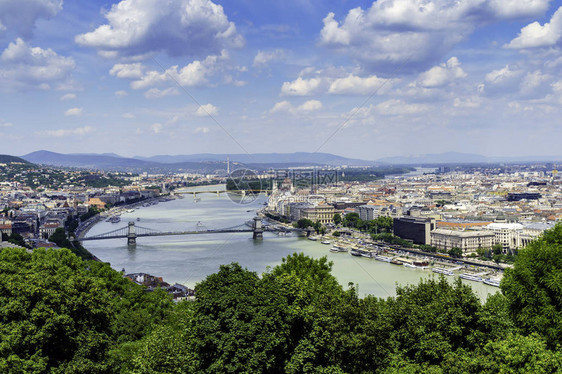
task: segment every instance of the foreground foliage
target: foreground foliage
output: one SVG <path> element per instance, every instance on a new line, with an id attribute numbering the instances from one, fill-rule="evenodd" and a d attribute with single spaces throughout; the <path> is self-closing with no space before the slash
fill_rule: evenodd
<path id="1" fill-rule="evenodd" d="M 443 276 L 422 281 L 418 284 L 397 288 L 397 296 L 383 299 L 370 296 L 360 299 L 352 283 L 345 290 L 331 274 L 331 264 L 325 258 L 313 259 L 301 254 L 289 255 L 280 265 L 259 276 L 235 263 L 223 266 L 196 286 L 197 300 L 173 304 L 167 295 L 157 292 L 149 293 L 125 279 L 106 264 L 82 260 L 66 250 L 37 250 L 31 254 L 23 250 L 4 250 L 0 254 L 0 373 L 72 373 L 76 372 L 167 373 L 450 373 L 543 373 L 562 372 L 561 335 L 561 263 L 562 229 L 559 225 L 534 244 L 521 251 L 514 268 L 506 272 L 500 293 L 490 296 L 483 304 L 460 279 L 451 284 Z"/>

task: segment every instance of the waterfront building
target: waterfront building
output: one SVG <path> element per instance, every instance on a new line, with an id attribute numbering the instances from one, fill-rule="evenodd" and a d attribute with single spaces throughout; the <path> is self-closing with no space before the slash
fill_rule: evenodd
<path id="1" fill-rule="evenodd" d="M 431 218 L 413 217 L 406 216 L 393 219 L 393 226 L 394 234 L 404 239 L 411 240 L 416 244 L 422 244 L 429 245 L 431 241 L 431 237 L 430 235 L 431 231 L 435 229 L 436 225 L 435 219 Z"/>
<path id="2" fill-rule="evenodd" d="M 333 205 L 321 204 L 316 205 L 316 206 L 308 208 L 302 210 L 301 214 L 301 218 L 305 218 L 311 220 L 313 223 L 318 221 L 323 224 L 332 223 L 335 212 Z"/>
<path id="3" fill-rule="evenodd" d="M 520 248 L 522 245 L 521 240 L 521 236 L 524 226 L 518 223 L 512 223 L 494 222 L 485 227 L 486 229 L 492 231 L 495 236 L 494 243 L 498 243 L 502 245 L 504 251 Z"/>
<path id="4" fill-rule="evenodd" d="M 491 231 L 482 230 L 478 231 L 466 231 L 437 228 L 431 232 L 431 245 L 442 251 L 447 251 L 453 248 L 461 248 L 464 256 L 475 252 L 481 248 L 491 248 L 494 242 L 495 234 Z"/>

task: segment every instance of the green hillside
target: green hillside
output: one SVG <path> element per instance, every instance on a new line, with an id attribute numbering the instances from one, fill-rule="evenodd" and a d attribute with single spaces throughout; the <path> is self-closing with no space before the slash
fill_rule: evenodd
<path id="1" fill-rule="evenodd" d="M 6 163 L 4 164 L 11 163 L 17 163 L 30 164 L 29 162 L 21 158 L 15 156 L 5 155 L 1 155 L 0 153 L 0 163 Z"/>

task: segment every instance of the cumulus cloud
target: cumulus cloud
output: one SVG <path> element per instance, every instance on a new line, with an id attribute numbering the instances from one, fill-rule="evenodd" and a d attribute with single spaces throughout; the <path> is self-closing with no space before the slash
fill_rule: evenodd
<path id="1" fill-rule="evenodd" d="M 145 57 L 154 52 L 164 52 L 171 56 L 185 56 L 194 57 L 215 54 L 225 48 L 232 47 L 241 47 L 244 43 L 242 36 L 237 33 L 235 24 L 228 20 L 222 7 L 209 0 L 179 0 L 175 1 L 145 0 L 124 0 L 116 4 L 104 15 L 107 20 L 107 24 L 101 25 L 94 31 L 76 36 L 75 41 L 81 45 L 98 49 L 106 57 L 130 56 Z"/>
<path id="2" fill-rule="evenodd" d="M 194 133 L 199 134 L 197 133 L 201 133 L 205 134 L 210 132 L 210 129 L 207 127 L 197 127 L 194 131 Z"/>
<path id="3" fill-rule="evenodd" d="M 14 125 L 10 122 L 5 122 L 0 120 L 0 127 L 11 127 Z"/>
<path id="4" fill-rule="evenodd" d="M 399 99 L 391 99 L 376 105 L 371 105 L 364 107 L 359 107 L 355 108 L 345 115 L 348 117 L 352 116 L 358 119 L 371 119 L 378 116 L 385 116 L 389 117 L 394 116 L 412 116 L 427 112 L 431 109 L 430 105 L 418 103 L 408 103 Z"/>
<path id="5" fill-rule="evenodd" d="M 135 118 L 135 115 L 131 113 L 123 113 L 121 117 L 127 119 L 131 119 Z"/>
<path id="6" fill-rule="evenodd" d="M 131 63 L 129 64 L 116 64 L 111 68 L 109 73 L 113 76 L 120 78 L 134 78 L 138 79 L 143 75 L 143 71 L 145 70 L 144 66 L 140 63 Z"/>
<path id="7" fill-rule="evenodd" d="M 271 61 L 283 59 L 285 55 L 284 51 L 280 49 L 275 49 L 277 50 L 269 51 L 258 51 L 253 61 L 253 66 L 256 67 L 263 67 L 267 65 Z"/>
<path id="8" fill-rule="evenodd" d="M 340 69 L 317 70 L 310 68 L 302 71 L 297 79 L 291 82 L 284 82 L 281 88 L 281 95 L 286 96 L 309 96 L 324 93 L 343 95 L 367 95 L 375 93 L 380 94 L 387 92 L 397 80 L 381 78 L 373 75 L 362 77 L 344 71 Z"/>
<path id="9" fill-rule="evenodd" d="M 363 78 L 349 73 L 347 77 L 335 79 L 329 84 L 328 93 L 335 94 L 367 95 L 378 91 L 385 92 L 392 84 L 392 80 L 388 79 L 380 78 L 375 75 Z"/>
<path id="10" fill-rule="evenodd" d="M 142 66 L 135 64 L 117 64 L 121 66 L 116 68 L 117 65 L 112 68 L 110 72 L 111 74 L 121 78 L 136 78 L 131 83 L 131 88 L 136 89 L 145 89 L 151 87 L 169 84 L 178 84 L 189 87 L 198 86 L 205 86 L 210 84 L 208 78 L 212 76 L 219 71 L 224 70 L 223 63 L 229 58 L 225 50 L 221 55 L 217 55 L 209 56 L 203 60 L 196 60 L 182 68 L 175 66 L 170 67 L 163 72 L 153 70 L 148 71 Z M 235 84 L 237 81 L 232 80 L 230 83 Z M 138 77 L 133 75 L 139 73 Z M 130 65 L 135 65 L 132 69 Z"/>
<path id="11" fill-rule="evenodd" d="M 2 0 L 0 3 L 0 32 L 5 31 L 12 32 L 16 35 L 25 39 L 29 39 L 32 35 L 34 26 L 38 19 L 50 19 L 55 16 L 58 12 L 62 10 L 63 0 Z"/>
<path id="12" fill-rule="evenodd" d="M 95 128 L 88 126 L 78 128 L 70 129 L 64 129 L 50 130 L 44 131 L 39 133 L 39 135 L 50 137 L 56 137 L 56 138 L 72 136 L 82 136 L 89 133 L 94 132 Z"/>
<path id="13" fill-rule="evenodd" d="M 60 97 L 60 100 L 63 101 L 71 100 L 76 99 L 76 94 L 72 93 L 68 93 Z"/>
<path id="14" fill-rule="evenodd" d="M 195 114 L 198 116 L 202 117 L 210 115 L 214 115 L 213 116 L 218 114 L 218 107 L 215 106 L 209 103 L 210 104 L 205 104 L 200 106 L 196 111 Z"/>
<path id="15" fill-rule="evenodd" d="M 549 0 L 529 0 L 516 2 L 505 0 L 460 0 L 456 1 L 444 0 L 379 0 L 372 3 L 371 7 L 365 10 L 359 7 L 350 10 L 342 21 L 337 21 L 334 13 L 329 13 L 323 20 L 324 26 L 320 33 L 320 44 L 350 56 L 362 64 L 365 68 L 389 72 L 399 70 L 405 71 L 425 69 L 437 61 L 474 30 L 477 26 L 506 19 L 535 16 L 545 11 L 548 7 Z"/>
<path id="16" fill-rule="evenodd" d="M 149 99 L 160 98 L 168 96 L 174 96 L 179 95 L 179 91 L 174 87 L 169 87 L 171 88 L 161 90 L 157 88 L 152 88 L 145 92 L 144 96 Z"/>
<path id="17" fill-rule="evenodd" d="M 555 45 L 562 40 L 562 7 L 560 7 L 553 15 L 550 21 L 541 26 L 538 22 L 534 22 L 522 28 L 518 36 L 505 46 L 506 48 L 517 49 L 544 47 L 550 47 Z"/>
<path id="18" fill-rule="evenodd" d="M 83 109 L 81 108 L 77 108 L 77 107 L 75 108 L 71 108 L 65 111 L 64 115 L 67 116 L 77 116 L 77 117 L 82 115 Z"/>
<path id="19" fill-rule="evenodd" d="M 128 95 L 128 92 L 123 90 L 119 90 L 115 92 L 115 95 L 119 97 L 123 97 Z"/>
<path id="20" fill-rule="evenodd" d="M 75 63 L 73 59 L 69 57 L 60 56 L 51 49 L 44 49 L 31 46 L 21 38 L 17 38 L 15 42 L 10 43 L 0 56 L 0 86 L 7 90 L 21 90 L 37 88 L 41 89 L 62 88 L 69 86 L 71 72 L 75 67 Z"/>
<path id="21" fill-rule="evenodd" d="M 275 104 L 273 108 L 268 112 L 273 113 L 284 113 L 299 114 L 303 114 L 309 112 L 320 110 L 323 106 L 321 102 L 317 100 L 309 100 L 305 102 L 299 106 L 295 107 L 288 101 L 284 100 Z"/>
<path id="22" fill-rule="evenodd" d="M 428 70 L 420 74 L 416 82 L 416 84 L 426 88 L 442 87 L 460 78 L 465 78 L 467 75 L 460 66 L 461 65 L 459 61 L 456 57 L 451 57 L 447 62 L 438 66 L 435 66 Z"/>

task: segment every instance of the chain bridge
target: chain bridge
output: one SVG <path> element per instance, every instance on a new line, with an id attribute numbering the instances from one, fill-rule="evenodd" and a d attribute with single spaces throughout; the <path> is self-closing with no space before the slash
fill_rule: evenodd
<path id="1" fill-rule="evenodd" d="M 135 245 L 137 238 L 142 237 L 170 236 L 189 235 L 224 233 L 238 233 L 253 232 L 253 239 L 263 239 L 263 231 L 280 231 L 277 229 L 271 229 L 265 228 L 262 224 L 261 218 L 255 217 L 254 219 L 243 224 L 231 227 L 219 229 L 209 229 L 199 222 L 196 226 L 194 230 L 180 231 L 162 231 L 135 225 L 134 221 L 129 222 L 128 226 L 124 227 L 104 233 L 80 238 L 79 241 L 104 240 L 111 239 L 126 238 L 129 245 Z"/>

